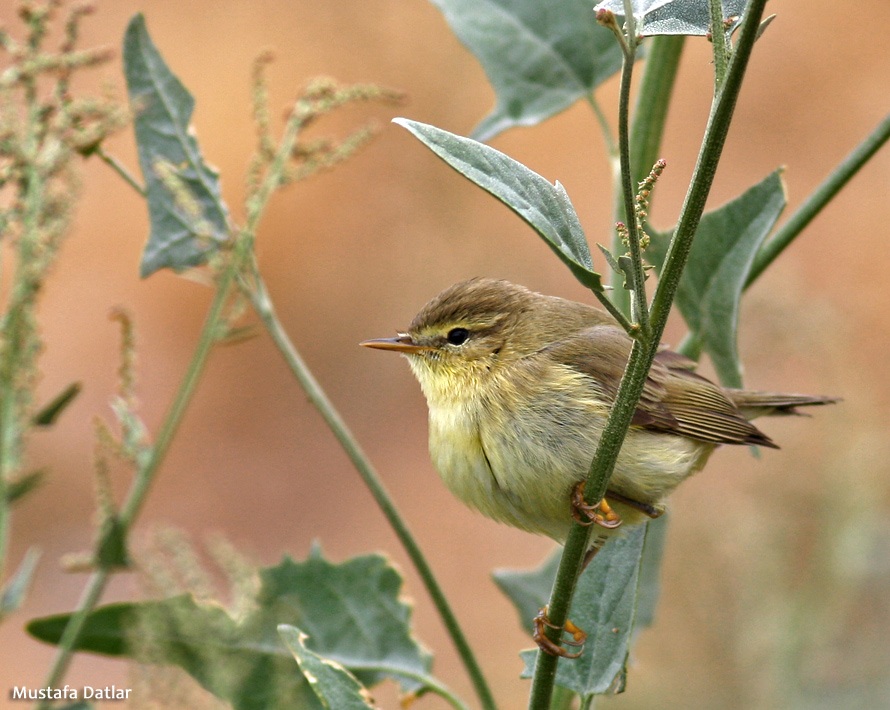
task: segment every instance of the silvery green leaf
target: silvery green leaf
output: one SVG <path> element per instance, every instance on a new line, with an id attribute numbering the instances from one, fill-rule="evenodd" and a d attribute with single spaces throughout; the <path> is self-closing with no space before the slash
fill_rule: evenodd
<path id="1" fill-rule="evenodd" d="M 307 635 L 294 626 L 283 624 L 278 627 L 279 634 L 293 655 L 305 679 L 321 705 L 325 710 L 374 710 L 375 706 L 367 691 L 355 677 L 343 666 L 310 650 L 305 644 Z"/>
<path id="2" fill-rule="evenodd" d="M 431 0 L 442 12 L 453 31 L 481 63 L 497 96 L 496 107 L 473 132 L 475 138 L 484 142 L 510 127 L 535 125 L 570 106 L 620 69 L 622 58 L 620 47 L 611 32 L 597 24 L 590 0 Z"/>
<path id="3" fill-rule="evenodd" d="M 734 200 L 702 216 L 676 296 L 676 303 L 687 324 L 711 359 L 722 383 L 730 387 L 740 387 L 742 383 L 741 368 L 737 345 L 737 331 L 741 296 L 756 253 L 774 227 L 786 203 L 786 196 L 781 171 L 777 170 Z M 660 264 L 667 249 L 667 238 L 663 236 L 653 240 L 649 252 Z"/>
<path id="4" fill-rule="evenodd" d="M 222 200 L 218 172 L 205 163 L 190 123 L 195 100 L 167 65 L 149 36 L 143 15 L 138 14 L 130 21 L 125 34 L 123 55 L 128 92 L 135 116 L 134 123 L 139 158 L 146 186 L 151 232 L 143 254 L 140 273 L 145 277 L 162 268 L 185 269 L 205 262 L 212 250 L 228 238 L 228 212 Z"/>
<path id="5" fill-rule="evenodd" d="M 503 202 L 539 234 L 582 284 L 596 291 L 604 291 L 600 274 L 594 271 L 589 247 L 574 208 L 565 190 L 558 181 L 554 184 L 507 155 L 475 140 L 459 136 L 433 126 L 398 117 L 394 122 L 406 128 L 439 157 L 458 172 Z"/>
<path id="6" fill-rule="evenodd" d="M 707 36 L 711 31 L 709 0 L 632 0 L 633 11 L 638 35 L 642 36 L 665 35 L 678 35 Z M 723 18 L 740 18 L 746 5 L 746 0 L 723 0 Z M 595 5 L 595 10 L 607 9 L 622 17 L 626 14 L 623 0 L 605 0 Z M 738 22 L 737 20 L 729 29 L 733 28 Z"/>

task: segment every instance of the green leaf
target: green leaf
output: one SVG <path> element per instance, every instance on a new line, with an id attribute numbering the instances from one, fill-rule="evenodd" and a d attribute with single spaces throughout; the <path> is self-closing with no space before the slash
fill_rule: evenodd
<path id="1" fill-rule="evenodd" d="M 565 0 L 543 3 L 538 0 L 431 0 L 441 11 L 452 30 L 481 63 L 497 96 L 496 107 L 474 131 L 474 138 L 484 142 L 510 127 L 535 125 L 569 107 L 619 70 L 622 59 L 621 49 L 611 32 L 597 24 L 589 0 Z"/>
<path id="2" fill-rule="evenodd" d="M 504 203 L 539 234 L 582 284 L 595 291 L 604 291 L 601 275 L 594 271 L 590 251 L 576 213 L 566 192 L 559 182 L 552 184 L 544 178 L 508 156 L 484 144 L 429 125 L 397 117 L 394 122 L 406 128 L 439 157 L 457 171 Z"/>
<path id="3" fill-rule="evenodd" d="M 278 632 L 294 656 L 304 677 L 323 708 L 334 710 L 371 710 L 375 707 L 367 691 L 347 669 L 336 662 L 318 655 L 307 648 L 304 642 L 308 637 L 296 627 L 283 624 L 278 627 Z"/>
<path id="4" fill-rule="evenodd" d="M 8 504 L 12 504 L 22 499 L 41 484 L 47 473 L 47 469 L 43 468 L 28 473 L 19 478 L 8 482 L 6 486 L 6 496 Z"/>
<path id="5" fill-rule="evenodd" d="M 786 197 L 780 169 L 734 200 L 702 216 L 676 296 L 676 302 L 687 324 L 711 358 L 721 382 L 728 387 L 742 387 L 741 368 L 737 345 L 737 333 L 741 295 L 757 251 L 775 225 L 786 203 Z M 667 249 L 666 239 L 653 239 L 650 249 L 657 257 L 656 263 L 662 262 Z"/>
<path id="6" fill-rule="evenodd" d="M 170 70 L 150 38 L 142 14 L 137 14 L 129 23 L 125 36 L 123 54 L 128 92 L 135 116 L 135 132 L 140 162 L 146 186 L 151 229 L 140 267 L 140 275 L 145 277 L 164 267 L 179 270 L 204 263 L 213 249 L 228 238 L 228 211 L 222 201 L 217 171 L 204 162 L 199 146 L 188 126 L 195 106 L 193 97 Z"/>
<path id="7" fill-rule="evenodd" d="M 667 536 L 669 514 L 665 513 L 660 517 L 646 522 L 646 531 L 640 566 L 634 623 L 636 632 L 651 626 L 653 622 L 658 599 L 660 595 L 660 578 L 662 558 Z"/>
<path id="8" fill-rule="evenodd" d="M 17 570 L 0 592 L 0 620 L 17 610 L 24 600 L 41 554 L 37 549 L 32 547 L 25 554 Z"/>
<path id="9" fill-rule="evenodd" d="M 102 523 L 97 548 L 96 563 L 100 568 L 108 570 L 118 570 L 127 568 L 131 565 L 127 547 L 127 527 L 123 525 L 116 514 L 109 514 Z"/>
<path id="10" fill-rule="evenodd" d="M 53 424 L 64 409 L 74 400 L 81 390 L 81 383 L 75 382 L 70 385 L 45 406 L 34 416 L 33 420 L 34 426 L 49 426 Z"/>
<path id="11" fill-rule="evenodd" d="M 383 556 L 373 555 L 356 558 L 340 565 L 330 564 L 316 548 L 305 562 L 299 563 L 286 559 L 276 567 L 261 570 L 262 587 L 258 600 L 269 616 L 298 627 L 310 636 L 310 646 L 351 669 L 365 686 L 371 686 L 394 674 L 355 670 L 364 665 L 384 665 L 405 670 L 415 674 L 427 674 L 431 665 L 431 657 L 417 644 L 410 631 L 410 608 L 399 595 L 403 579 Z M 414 690 L 418 684 L 402 679 L 403 687 Z"/>
<path id="12" fill-rule="evenodd" d="M 196 602 L 189 594 L 160 601 L 112 604 L 100 607 L 91 612 L 74 650 L 134 658 L 141 662 L 179 666 L 210 692 L 233 705 L 236 710 L 262 710 L 272 707 L 319 708 L 314 695 L 294 668 L 292 659 L 274 635 L 274 627 L 265 634 L 250 621 L 239 624 L 220 606 Z M 64 614 L 30 621 L 27 631 L 42 641 L 57 643 L 72 615 Z"/>
<path id="13" fill-rule="evenodd" d="M 499 569 L 493 571 L 492 576 L 497 585 L 513 604 L 519 615 L 520 627 L 531 630 L 532 620 L 542 607 L 547 604 L 562 554 L 562 547 L 557 547 L 544 561 L 540 566 L 532 570 L 521 570 Z"/>
<path id="14" fill-rule="evenodd" d="M 596 556 L 580 578 L 570 614 L 571 620 L 589 635 L 580 658 L 558 664 L 556 683 L 577 693 L 585 699 L 593 695 L 623 690 L 625 667 L 633 628 L 639 566 L 645 534 L 645 526 L 635 526 L 621 536 L 613 538 Z M 530 679 L 534 672 L 537 650 L 520 653 L 526 665 L 521 677 Z"/>
<path id="15" fill-rule="evenodd" d="M 632 0 L 633 11 L 638 35 L 642 36 L 665 35 L 707 36 L 710 32 L 709 0 Z M 723 0 L 723 18 L 737 18 L 730 29 L 738 25 L 746 4 L 746 0 Z M 625 13 L 623 0 L 606 0 L 595 5 L 595 10 L 608 9 L 618 16 L 624 17 Z"/>
<path id="16" fill-rule="evenodd" d="M 294 665 L 293 659 L 278 635 L 278 624 L 294 625 L 311 636 L 307 644 L 311 650 L 346 667 L 367 687 L 385 678 L 394 678 L 411 691 L 424 685 L 416 679 L 428 675 L 431 659 L 410 635 L 410 607 L 399 597 L 402 581 L 397 571 L 380 555 L 358 557 L 338 565 L 327 562 L 317 550 L 304 564 L 285 558 L 279 565 L 261 570 L 255 609 L 242 619 L 234 619 L 219 605 L 199 602 L 187 594 L 159 601 L 106 605 L 90 613 L 75 650 L 135 658 L 141 661 L 180 666 L 208 690 L 240 710 L 258 710 L 271 707 L 322 707 Z M 27 629 L 36 638 L 57 644 L 71 616 L 66 614 L 31 621 Z"/>

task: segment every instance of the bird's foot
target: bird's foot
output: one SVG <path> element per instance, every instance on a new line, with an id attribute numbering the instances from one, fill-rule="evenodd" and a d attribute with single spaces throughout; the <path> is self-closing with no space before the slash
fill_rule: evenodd
<path id="1" fill-rule="evenodd" d="M 533 639 L 541 650 L 550 655 L 573 659 L 579 657 L 583 652 L 583 647 L 587 637 L 586 633 L 569 620 L 561 627 L 551 623 L 547 615 L 547 608 L 545 605 L 534 618 L 533 622 L 534 626 Z M 561 642 L 555 642 L 546 635 L 546 628 L 556 629 L 571 634 L 573 640 L 566 640 Z M 569 646 L 578 647 L 578 651 L 572 652 L 563 647 L 562 643 Z"/>
<path id="2" fill-rule="evenodd" d="M 572 518 L 581 525 L 590 525 L 595 524 L 608 529 L 614 529 L 621 525 L 622 519 L 611 507 L 605 498 L 593 504 L 586 503 L 584 496 L 585 481 L 581 481 L 573 488 L 571 500 L 572 504 Z"/>
<path id="3" fill-rule="evenodd" d="M 665 510 L 663 507 L 652 505 L 638 501 L 612 491 L 607 491 L 607 495 L 614 501 L 622 503 L 637 510 L 653 520 L 664 515 Z"/>

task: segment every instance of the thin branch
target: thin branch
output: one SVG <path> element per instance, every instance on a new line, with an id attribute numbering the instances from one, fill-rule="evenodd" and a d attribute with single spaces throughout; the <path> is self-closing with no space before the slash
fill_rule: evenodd
<path id="1" fill-rule="evenodd" d="M 661 155 L 661 145 L 670 101 L 686 37 L 681 36 L 657 36 L 650 39 L 643 64 L 643 71 L 634 111 L 630 140 L 630 162 L 633 173 L 633 184 L 638 184 L 644 180 L 652 166 Z"/>
<path id="2" fill-rule="evenodd" d="M 104 162 L 108 165 L 131 187 L 143 198 L 147 195 L 146 189 L 138 181 L 122 162 L 113 156 L 105 152 L 103 148 L 100 146 L 95 150 L 95 154 Z"/>
<path id="3" fill-rule="evenodd" d="M 888 114 L 868 137 L 853 150 L 811 194 L 792 216 L 788 218 L 758 253 L 744 287 L 750 286 L 766 269 L 793 241 L 847 183 L 890 138 L 890 114 Z"/>
<path id="4" fill-rule="evenodd" d="M 621 186 L 627 233 L 628 248 L 632 263 L 632 289 L 634 294 L 632 318 L 639 326 L 639 332 L 644 335 L 648 333 L 648 306 L 645 285 L 646 276 L 643 266 L 639 224 L 635 216 L 635 199 L 636 193 L 630 161 L 630 129 L 629 125 L 630 103 L 630 95 L 635 57 L 636 37 L 629 33 L 622 69 L 619 98 L 618 132 L 619 136 L 619 155 L 621 174 Z M 627 21 L 628 33 L 633 29 L 633 22 Z"/>
<path id="5" fill-rule="evenodd" d="M 710 38 L 713 50 L 715 77 L 715 95 L 719 92 L 723 85 L 725 79 L 730 46 L 727 41 L 727 34 L 724 28 L 724 22 L 722 0 L 709 0 L 709 9 L 711 24 Z"/>

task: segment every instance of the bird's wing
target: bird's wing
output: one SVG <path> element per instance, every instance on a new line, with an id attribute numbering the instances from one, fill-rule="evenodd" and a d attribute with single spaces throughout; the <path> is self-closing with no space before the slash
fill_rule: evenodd
<path id="1" fill-rule="evenodd" d="M 679 354 L 666 349 L 657 352 L 632 421 L 633 426 L 687 437 L 701 441 L 718 444 L 753 444 L 776 447 L 773 442 L 746 419 L 722 388 L 693 372 L 694 362 Z M 611 326 L 594 326 L 549 346 L 539 353 L 570 367 L 594 379 L 601 394 L 613 403 L 633 343 L 622 329 Z"/>

